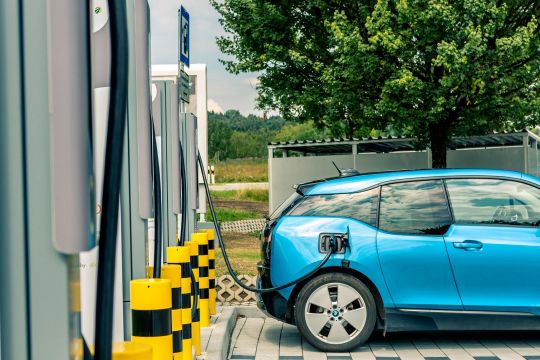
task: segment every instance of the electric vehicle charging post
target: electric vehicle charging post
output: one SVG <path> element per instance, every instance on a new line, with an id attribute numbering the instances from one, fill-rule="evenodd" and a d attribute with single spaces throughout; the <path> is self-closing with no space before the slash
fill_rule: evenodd
<path id="1" fill-rule="evenodd" d="M 128 140 L 125 144 L 125 153 L 122 174 L 121 202 L 122 212 L 122 237 L 123 279 L 122 283 L 124 323 L 124 338 L 130 339 L 132 326 L 130 304 L 131 300 L 130 289 L 130 280 L 135 279 L 141 279 L 146 277 L 147 272 L 146 268 L 150 254 L 148 248 L 148 224 L 150 219 L 154 217 L 152 195 L 152 159 L 151 102 L 149 64 L 148 56 L 150 47 L 149 40 L 150 25 L 149 21 L 149 8 L 146 1 L 127 2 L 130 52 L 127 119 L 128 123 L 127 136 Z"/>
<path id="2" fill-rule="evenodd" d="M 145 1 L 126 2 L 127 9 L 129 51 L 127 117 L 126 141 L 124 145 L 124 158 L 122 162 L 119 236 L 122 240 L 118 245 L 117 266 L 115 284 L 115 310 L 114 341 L 129 339 L 131 334 L 130 299 L 129 280 L 144 277 L 146 273 L 145 265 L 148 254 L 147 248 L 148 220 L 153 217 L 152 204 L 152 161 L 150 117 L 148 44 L 150 27 L 148 22 L 149 9 Z M 92 80 L 94 88 L 95 111 L 93 140 L 98 182 L 103 166 L 101 160 L 104 155 L 110 80 L 110 24 L 108 5 L 105 0 L 94 0 L 92 9 L 94 33 L 93 38 L 94 51 L 92 69 Z M 95 278 L 96 251 L 81 255 L 82 299 L 83 334 L 93 343 L 94 298 L 96 293 Z M 98 213 L 102 204 L 97 203 Z"/>
<path id="3" fill-rule="evenodd" d="M 0 302 L 1 324 L 1 359 L 17 359 L 38 358 L 44 354 L 51 358 L 64 359 L 70 357 L 69 300 L 70 265 L 68 256 L 58 252 L 53 244 L 72 253 L 82 244 L 90 240 L 88 229 L 80 233 L 69 243 L 59 244 L 56 235 L 62 231 L 54 227 L 52 209 L 55 194 L 46 189 L 56 188 L 57 177 L 52 175 L 51 162 L 52 140 L 50 136 L 53 123 L 54 109 L 50 107 L 67 88 L 58 88 L 51 83 L 52 63 L 62 59 L 51 59 L 50 37 L 57 31 L 50 28 L 52 16 L 46 2 L 20 1 L 5 0 L 0 5 L 0 21 L 2 29 L 0 36 L 0 51 L 2 58 L 0 65 L 0 115 L 5 120 L 0 122 L 0 141 L 2 148 L 0 186 L 4 199 L 0 205 L 2 242 L 0 240 L 2 297 Z M 81 45 L 88 43 L 88 28 L 84 28 L 78 21 L 87 14 L 84 10 L 80 12 L 69 4 L 62 4 L 56 15 L 65 14 L 65 21 L 57 27 L 67 26 L 73 41 L 81 39 Z M 87 101 L 75 122 L 79 122 L 81 116 L 89 116 L 88 110 L 89 88 L 78 86 L 72 96 L 82 96 L 78 102 Z M 77 54 L 71 65 L 89 67 L 88 58 L 80 58 Z M 89 216 L 93 211 L 91 201 L 86 199 L 85 210 Z M 49 328 L 52 323 L 57 324 L 53 334 Z M 88 168 L 78 168 L 72 170 L 88 172 Z M 79 199 L 89 192 L 83 192 Z M 77 147 L 76 152 L 83 150 Z"/>

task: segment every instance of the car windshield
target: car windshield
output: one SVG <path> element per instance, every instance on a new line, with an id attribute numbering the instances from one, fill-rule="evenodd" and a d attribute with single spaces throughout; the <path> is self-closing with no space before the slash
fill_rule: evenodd
<path id="1" fill-rule="evenodd" d="M 298 201 L 297 200 L 303 197 L 300 193 L 296 192 L 295 192 L 286 200 L 271 214 L 269 218 L 270 220 L 274 220 L 278 218 L 294 204 Z"/>

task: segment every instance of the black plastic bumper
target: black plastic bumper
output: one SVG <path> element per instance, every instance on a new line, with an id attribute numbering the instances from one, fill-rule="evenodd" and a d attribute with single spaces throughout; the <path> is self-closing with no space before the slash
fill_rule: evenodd
<path id="1" fill-rule="evenodd" d="M 258 308 L 268 315 L 279 320 L 289 322 L 291 321 L 288 310 L 287 300 L 276 291 L 272 292 L 264 293 L 257 293 L 257 304 Z M 260 262 L 257 265 L 259 276 L 257 286 L 260 289 L 270 288 L 273 286 L 270 279 L 270 269 Z"/>

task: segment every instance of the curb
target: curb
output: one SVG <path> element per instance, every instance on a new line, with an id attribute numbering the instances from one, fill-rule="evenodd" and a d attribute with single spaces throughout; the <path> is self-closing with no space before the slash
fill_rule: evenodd
<path id="1" fill-rule="evenodd" d="M 236 324 L 238 317 L 262 317 L 266 318 L 267 316 L 255 306 L 234 306 L 232 307 L 224 307 L 212 333 L 206 352 L 204 359 L 207 360 L 226 360 L 228 356 L 232 333 Z"/>

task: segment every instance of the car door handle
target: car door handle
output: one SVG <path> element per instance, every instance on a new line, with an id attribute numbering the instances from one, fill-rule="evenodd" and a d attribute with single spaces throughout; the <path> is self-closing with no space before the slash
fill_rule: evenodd
<path id="1" fill-rule="evenodd" d="M 478 250 L 483 248 L 483 243 L 479 241 L 471 240 L 466 240 L 462 242 L 454 242 L 453 244 L 454 248 L 458 249 L 469 250 Z"/>

